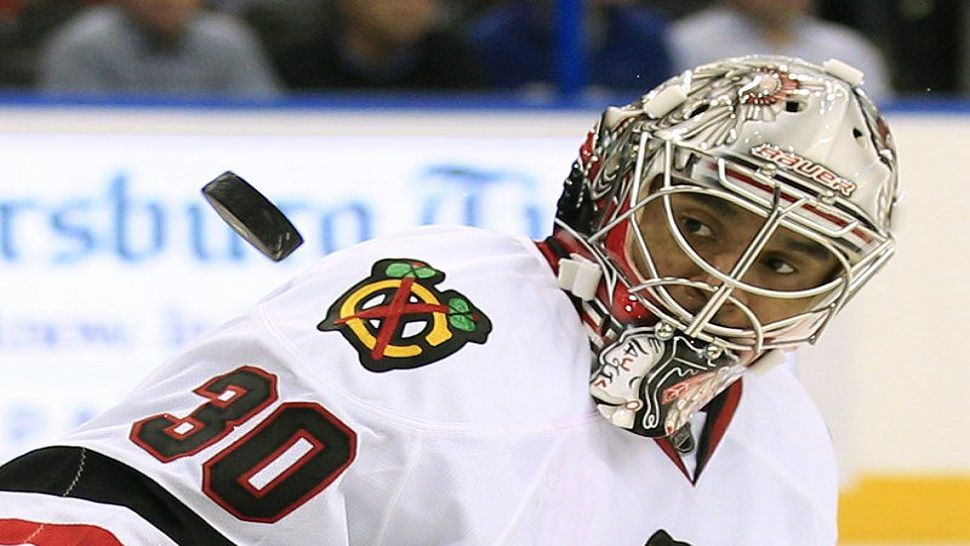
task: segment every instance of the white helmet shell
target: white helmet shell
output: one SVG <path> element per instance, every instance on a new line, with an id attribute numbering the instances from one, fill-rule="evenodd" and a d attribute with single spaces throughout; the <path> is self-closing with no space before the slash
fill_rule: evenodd
<path id="1" fill-rule="evenodd" d="M 680 108 L 671 111 L 655 126 L 658 133 L 676 132 L 676 139 L 716 153 L 732 153 L 744 157 L 762 145 L 769 145 L 827 168 L 849 184 L 836 188 L 834 181 L 827 189 L 834 189 L 875 227 L 887 231 L 890 208 L 896 196 L 896 154 L 888 127 L 861 88 L 814 65 L 793 58 L 752 56 L 701 66 L 663 84 L 645 97 L 645 103 L 671 89 L 690 89 Z M 789 170 L 802 174 L 811 167 L 797 164 Z M 792 157 L 775 163 L 783 168 L 796 160 Z"/>

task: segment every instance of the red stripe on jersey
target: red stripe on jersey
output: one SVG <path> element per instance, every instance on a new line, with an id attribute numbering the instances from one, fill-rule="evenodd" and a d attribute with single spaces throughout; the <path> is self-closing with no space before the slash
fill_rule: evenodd
<path id="1" fill-rule="evenodd" d="M 36 522 L 17 519 L 0 519 L 0 545 L 13 545 L 30 544 L 38 546 L 124 546 L 111 532 L 97 526 L 80 524 L 60 524 Z"/>
<path id="2" fill-rule="evenodd" d="M 670 441 L 668 437 L 663 437 L 661 438 L 656 438 L 655 442 L 667 456 L 680 470 L 689 481 L 693 481 L 686 467 L 679 454 Z"/>

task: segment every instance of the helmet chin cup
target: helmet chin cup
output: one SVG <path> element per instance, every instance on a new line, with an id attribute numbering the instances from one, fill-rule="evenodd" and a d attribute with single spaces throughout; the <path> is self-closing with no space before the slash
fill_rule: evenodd
<path id="1" fill-rule="evenodd" d="M 590 391 L 599 412 L 614 425 L 640 435 L 653 438 L 670 436 L 689 422 L 692 416 L 743 374 L 745 369 L 742 358 L 733 352 L 712 344 L 706 344 L 690 338 L 675 330 L 664 322 L 653 326 L 632 328 L 623 332 L 619 338 L 600 352 L 590 382 Z"/>

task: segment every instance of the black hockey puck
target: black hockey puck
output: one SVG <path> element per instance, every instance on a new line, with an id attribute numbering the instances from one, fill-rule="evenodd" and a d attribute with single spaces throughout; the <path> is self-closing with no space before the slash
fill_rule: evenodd
<path id="1" fill-rule="evenodd" d="M 280 261 L 284 259 L 303 243 L 303 238 L 284 214 L 272 203 L 251 185 L 231 171 L 227 171 L 203 187 L 202 192 L 206 199 L 223 219 L 242 237 L 264 255 L 275 261 Z"/>

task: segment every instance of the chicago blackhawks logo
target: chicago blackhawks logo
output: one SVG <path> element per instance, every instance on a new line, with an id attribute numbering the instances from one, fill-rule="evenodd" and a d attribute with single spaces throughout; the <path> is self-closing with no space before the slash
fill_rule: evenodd
<path id="1" fill-rule="evenodd" d="M 445 279 L 445 274 L 420 261 L 409 259 L 386 259 L 377 262 L 372 268 L 371 275 L 348 290 L 330 307 L 325 319 L 316 326 L 320 331 L 339 331 L 357 350 L 362 365 L 372 372 L 383 372 L 395 369 L 411 369 L 438 361 L 456 352 L 469 342 L 483 344 L 491 331 L 491 321 L 463 295 L 453 290 L 439 291 L 434 287 Z"/>

